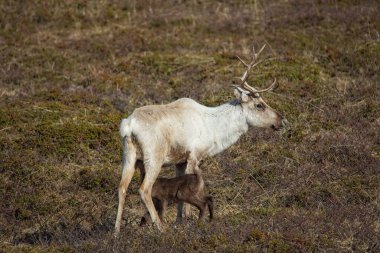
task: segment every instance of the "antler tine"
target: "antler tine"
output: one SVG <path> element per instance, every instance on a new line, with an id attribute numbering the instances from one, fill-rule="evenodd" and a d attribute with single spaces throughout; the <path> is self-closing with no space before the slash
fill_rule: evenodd
<path id="1" fill-rule="evenodd" d="M 258 56 L 259 56 L 266 46 L 266 44 L 264 44 L 257 54 L 255 56 L 256 60 Z"/>
<path id="2" fill-rule="evenodd" d="M 262 60 L 260 61 L 259 61 L 252 65 L 251 68 L 252 68 L 259 64 L 263 62 Z"/>
<path id="3" fill-rule="evenodd" d="M 251 63 L 255 62 L 257 58 L 255 50 L 255 46 L 253 44 L 252 49 L 252 59 Z"/>
<path id="4" fill-rule="evenodd" d="M 250 69 L 254 67 L 260 63 L 262 61 L 256 62 L 257 58 L 261 53 L 264 49 L 266 45 L 264 44 L 261 48 L 257 54 L 256 53 L 254 45 L 252 47 L 252 59 L 250 63 L 248 64 L 243 61 L 240 57 L 238 57 L 241 62 L 247 67 L 247 69 L 244 73 L 242 78 L 242 82 L 241 85 L 245 85 L 244 84 L 248 78 L 249 73 Z"/>
<path id="5" fill-rule="evenodd" d="M 258 53 L 256 53 L 254 45 L 252 47 L 252 58 L 251 62 L 247 64 L 247 63 L 238 56 L 237 57 L 244 65 L 247 68 L 242 76 L 243 77 L 238 77 L 241 81 L 240 87 L 252 93 L 259 93 L 267 91 L 273 89 L 276 83 L 276 79 L 274 79 L 273 83 L 267 88 L 266 89 L 258 90 L 254 88 L 247 83 L 247 80 L 249 75 L 249 71 L 254 67 L 261 63 L 263 61 L 260 61 L 256 62 L 256 61 L 258 57 L 266 47 L 265 43 L 260 49 Z"/>
<path id="6" fill-rule="evenodd" d="M 249 85 L 246 81 L 245 83 L 244 81 L 243 88 L 253 93 L 260 93 L 271 90 L 275 87 L 276 82 L 276 78 L 274 78 L 274 80 L 270 86 L 264 89 L 260 90 L 258 90 Z"/>
<path id="7" fill-rule="evenodd" d="M 244 59 L 243 61 L 239 56 L 235 56 L 241 61 L 239 62 L 242 62 L 244 66 L 249 67 L 249 66 L 245 61 L 244 63 Z"/>
<path id="8" fill-rule="evenodd" d="M 239 85 L 230 85 L 233 87 L 244 93 L 246 93 L 246 94 L 250 92 L 244 89 Z"/>
<path id="9" fill-rule="evenodd" d="M 249 85 L 248 84 L 245 80 L 244 82 L 244 76 L 246 73 L 241 77 L 233 77 L 236 78 L 242 81 L 242 84 L 238 86 L 250 92 L 255 93 L 256 93 L 256 89 L 252 87 Z M 238 85 L 232 85 L 235 87 Z"/>

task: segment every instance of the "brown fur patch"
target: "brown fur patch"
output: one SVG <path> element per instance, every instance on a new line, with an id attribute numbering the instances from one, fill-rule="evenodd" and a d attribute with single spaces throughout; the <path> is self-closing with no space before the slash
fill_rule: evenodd
<path id="1" fill-rule="evenodd" d="M 208 208 L 210 216 L 210 221 L 213 217 L 213 202 L 210 196 L 206 195 L 204 187 L 204 183 L 203 179 L 199 170 L 197 174 L 189 174 L 182 176 L 174 178 L 158 178 L 153 186 L 151 195 L 156 209 L 161 219 L 162 219 L 167 205 L 180 202 L 185 202 L 195 206 L 199 209 L 200 212 L 199 217 L 200 219 L 204 218 L 206 208 Z M 140 225 L 143 225 L 149 217 L 149 213 L 147 213 L 142 217 Z"/>

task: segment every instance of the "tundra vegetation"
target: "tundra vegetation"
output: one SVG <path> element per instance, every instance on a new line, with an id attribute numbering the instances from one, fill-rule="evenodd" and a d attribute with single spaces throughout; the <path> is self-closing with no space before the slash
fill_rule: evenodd
<path id="1" fill-rule="evenodd" d="M 135 252 L 236 251 L 297 252 L 324 251 L 347 252 L 379 252 L 380 132 L 379 94 L 380 72 L 380 21 L 378 1 L 339 0 L 199 1 L 39 1 L 15 1 L 3 0 L 0 4 L 0 250 L 8 252 L 67 252 L 120 251 Z M 286 131 L 274 132 L 269 129 L 252 129 L 222 155 L 206 159 L 201 165 L 206 186 L 214 199 L 214 222 L 197 222 L 196 210 L 190 220 L 175 228 L 170 226 L 162 234 L 153 226 L 138 227 L 145 210 L 138 194 L 140 175 L 136 172 L 129 187 L 120 239 L 114 240 L 113 228 L 116 215 L 121 157 L 121 143 L 118 131 L 120 120 L 127 117 L 135 108 L 150 104 L 165 104 L 182 97 L 189 97 L 208 106 L 218 105 L 232 98 L 233 77 L 241 75 L 241 66 L 234 55 L 248 55 L 253 42 L 258 46 L 267 43 L 267 47 L 263 54 L 271 59 L 256 67 L 248 82 L 256 87 L 266 87 L 266 81 L 276 77 L 279 84 L 278 89 L 262 95 L 272 107 L 284 113 L 291 126 Z M 170 207 L 165 216 L 167 225 L 175 222 L 176 208 Z M 162 169 L 160 176 L 174 177 L 174 169 Z"/>

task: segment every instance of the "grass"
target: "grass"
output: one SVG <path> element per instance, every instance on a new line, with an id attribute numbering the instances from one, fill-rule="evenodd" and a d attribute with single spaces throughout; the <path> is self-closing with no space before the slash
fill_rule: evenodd
<path id="1" fill-rule="evenodd" d="M 213 251 L 224 252 L 378 252 L 380 227 L 378 216 L 380 183 L 379 112 L 380 21 L 377 11 L 379 4 L 375 1 L 257 1 L 158 1 L 34 1 L 2 1 L 0 6 L 0 248 L 6 252 L 125 252 Z M 286 116 L 291 126 L 284 131 L 275 133 L 268 129 L 252 129 L 233 146 L 222 154 L 205 160 L 202 165 L 207 186 L 215 201 L 216 220 L 211 223 L 196 222 L 195 211 L 189 222 L 173 227 L 175 208 L 170 208 L 166 220 L 166 233 L 160 234 L 152 225 L 141 229 L 137 224 L 145 211 L 138 194 L 139 176 L 136 172 L 129 189 L 120 239 L 116 240 L 112 236 L 117 204 L 117 188 L 120 177 L 121 144 L 118 134 L 118 123 L 136 108 L 144 105 L 167 103 L 181 97 L 190 97 L 209 106 L 219 105 L 232 97 L 230 85 L 242 69 L 235 57 L 247 55 L 253 42 L 258 47 L 265 42 L 268 46 L 263 56 L 271 58 L 258 67 L 250 82 L 262 88 L 273 78 L 277 78 L 279 85 L 275 91 L 264 95 L 267 102 Z M 174 176 L 174 169 L 164 169 L 161 175 Z"/>

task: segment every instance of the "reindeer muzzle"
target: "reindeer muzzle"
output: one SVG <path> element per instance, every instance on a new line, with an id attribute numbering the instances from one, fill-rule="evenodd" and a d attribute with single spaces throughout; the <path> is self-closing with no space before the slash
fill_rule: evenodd
<path id="1" fill-rule="evenodd" d="M 278 130 L 282 129 L 282 128 L 286 127 L 286 126 L 288 123 L 289 122 L 285 119 L 281 119 L 277 124 L 273 124 L 271 127 L 272 129 L 277 131 Z"/>

